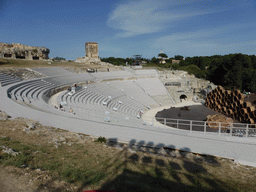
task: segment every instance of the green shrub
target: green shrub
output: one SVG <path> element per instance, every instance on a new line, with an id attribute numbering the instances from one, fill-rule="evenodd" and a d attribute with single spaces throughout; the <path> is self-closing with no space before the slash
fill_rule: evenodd
<path id="1" fill-rule="evenodd" d="M 53 57 L 54 61 L 67 60 L 65 58 L 61 57 L 54 57 L 54 59 Z"/>
<path id="2" fill-rule="evenodd" d="M 9 165 L 17 167 L 21 167 L 23 165 L 28 166 L 30 161 L 34 158 L 30 155 L 32 154 L 26 154 L 22 153 L 16 156 L 14 156 L 7 154 L 5 154 L 5 153 L 1 155 L 0 158 L 1 161 L 0 162 L 5 165 Z"/>
<path id="3" fill-rule="evenodd" d="M 9 137 L 2 137 L 1 139 L 0 137 L 0 141 L 10 141 L 12 139 Z"/>
<path id="4" fill-rule="evenodd" d="M 106 143 L 107 141 L 108 140 L 104 137 L 101 137 L 101 136 L 96 140 L 94 141 L 97 142 Z"/>

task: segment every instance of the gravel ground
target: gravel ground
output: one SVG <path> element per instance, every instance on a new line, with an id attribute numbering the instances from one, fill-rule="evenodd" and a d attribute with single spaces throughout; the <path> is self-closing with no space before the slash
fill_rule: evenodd
<path id="1" fill-rule="evenodd" d="M 221 114 L 217 112 L 202 105 L 193 105 L 188 107 L 190 107 L 190 110 L 181 110 L 181 107 L 176 108 L 172 108 L 158 112 L 156 115 L 156 117 L 170 118 L 177 119 L 182 119 L 193 120 L 204 121 L 208 115 Z"/>

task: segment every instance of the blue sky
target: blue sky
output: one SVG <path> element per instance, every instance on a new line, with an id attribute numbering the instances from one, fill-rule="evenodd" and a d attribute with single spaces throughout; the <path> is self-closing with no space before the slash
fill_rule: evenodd
<path id="1" fill-rule="evenodd" d="M 0 42 L 13 43 L 18 43 L 35 46 L 43 46 L 50 49 L 50 59 L 57 56 L 73 60 L 79 57 L 85 56 L 85 42 L 97 42 L 99 45 L 99 57 L 131 57 L 136 54 L 140 54 L 145 58 L 157 57 L 161 49 L 170 57 L 177 55 L 190 56 L 198 56 L 223 55 L 233 53 L 241 53 L 251 55 L 256 55 L 256 0 L 129 0 L 125 1 L 121 0 L 117 1 L 111 0 L 43 0 L 0 0 Z"/>

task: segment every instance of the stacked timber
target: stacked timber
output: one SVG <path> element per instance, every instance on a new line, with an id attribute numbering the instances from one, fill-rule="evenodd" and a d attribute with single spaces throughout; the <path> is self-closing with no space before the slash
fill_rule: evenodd
<path id="1" fill-rule="evenodd" d="M 241 90 L 234 90 L 233 92 L 230 90 L 226 90 L 221 86 L 219 86 L 213 90 L 209 93 L 208 92 L 207 97 L 205 101 L 205 106 L 233 119 L 235 119 L 242 123 L 255 124 L 256 120 L 256 110 L 254 106 L 252 106 L 252 104 L 253 103 L 244 101 L 244 95 L 239 91 Z"/>

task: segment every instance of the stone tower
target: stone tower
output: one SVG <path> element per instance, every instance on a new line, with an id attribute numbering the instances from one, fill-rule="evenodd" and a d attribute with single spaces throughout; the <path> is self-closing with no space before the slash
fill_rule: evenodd
<path id="1" fill-rule="evenodd" d="M 94 42 L 86 42 L 85 45 L 85 51 L 86 57 L 93 58 L 97 58 L 99 57 L 98 50 L 98 43 Z"/>

